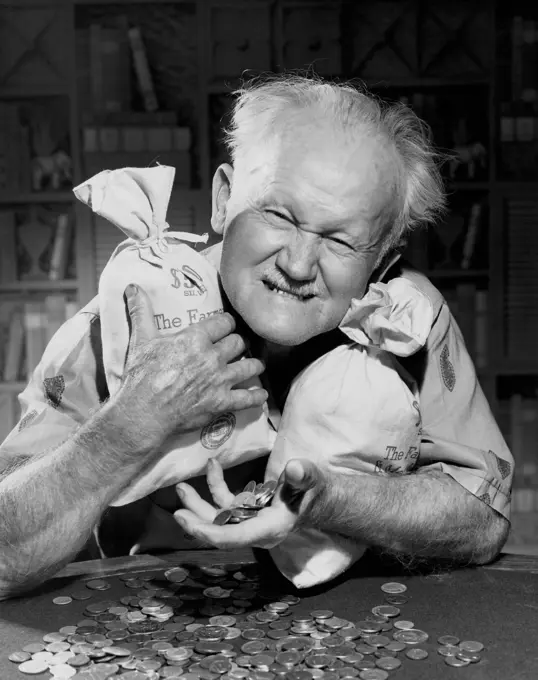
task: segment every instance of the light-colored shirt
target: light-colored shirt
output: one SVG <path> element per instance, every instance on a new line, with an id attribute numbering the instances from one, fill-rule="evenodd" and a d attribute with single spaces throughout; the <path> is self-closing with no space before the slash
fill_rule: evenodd
<path id="1" fill-rule="evenodd" d="M 398 261 L 384 273 L 383 281 L 400 275 L 409 278 L 431 301 L 434 311 L 432 328 L 424 348 L 411 357 L 399 360 L 418 383 L 422 424 L 422 437 L 416 468 L 440 470 L 449 475 L 471 493 L 509 520 L 510 493 L 513 476 L 513 459 L 499 429 L 482 390 L 461 333 L 442 295 L 426 277 Z M 98 299 L 94 298 L 89 304 L 63 325 L 50 342 L 40 362 L 19 398 L 21 409 L 20 421 L 0 447 L 0 471 L 7 468 L 15 461 L 52 451 L 65 441 L 98 410 L 108 395 L 103 365 Z M 109 509 L 104 515 L 97 533 L 100 553 L 107 556 L 164 549 L 204 547 L 183 533 L 170 513 L 179 506 L 174 489 L 169 487 L 127 506 Z M 259 460 L 226 471 L 234 491 L 240 490 L 257 471 L 263 473 Z M 220 258 L 220 246 L 209 249 L 208 258 L 218 266 Z M 389 460 L 384 472 L 391 472 Z"/>

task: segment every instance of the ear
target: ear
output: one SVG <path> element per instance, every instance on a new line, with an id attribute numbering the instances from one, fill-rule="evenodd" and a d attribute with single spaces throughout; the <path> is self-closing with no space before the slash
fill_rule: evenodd
<path id="1" fill-rule="evenodd" d="M 213 178 L 212 189 L 212 211 L 211 224 L 214 231 L 220 235 L 223 233 L 226 219 L 226 207 L 230 197 L 233 175 L 233 169 L 231 165 L 222 163 L 216 171 Z"/>

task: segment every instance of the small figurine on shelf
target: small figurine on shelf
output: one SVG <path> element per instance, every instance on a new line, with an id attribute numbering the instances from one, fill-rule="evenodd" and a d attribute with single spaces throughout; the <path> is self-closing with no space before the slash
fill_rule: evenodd
<path id="1" fill-rule="evenodd" d="M 31 122 L 32 136 L 32 145 L 35 156 L 32 160 L 32 187 L 34 191 L 40 191 L 46 189 L 59 190 L 66 186 L 72 186 L 72 160 L 66 152 L 58 148 L 57 142 L 53 137 L 50 122 L 46 117 L 40 118 L 34 117 Z"/>
<path id="2" fill-rule="evenodd" d="M 46 280 L 47 276 L 45 251 L 49 250 L 54 227 L 42 217 L 41 213 L 37 207 L 32 207 L 25 215 L 21 224 L 17 228 L 17 254 L 19 279 L 25 281 Z"/>
<path id="3" fill-rule="evenodd" d="M 476 142 L 472 144 L 457 146 L 452 150 L 456 157 L 450 160 L 449 165 L 449 171 L 450 179 L 454 179 L 457 171 L 461 164 L 467 167 L 466 179 L 471 180 L 475 179 L 476 175 L 477 165 L 482 171 L 486 170 L 487 153 L 486 149 L 481 142 Z"/>
<path id="4" fill-rule="evenodd" d="M 59 190 L 66 186 L 71 186 L 72 182 L 72 163 L 70 158 L 63 150 L 59 150 L 49 156 L 41 156 L 37 157 L 32 160 L 32 186 L 34 191 L 40 191 L 47 187 L 52 190 Z"/>

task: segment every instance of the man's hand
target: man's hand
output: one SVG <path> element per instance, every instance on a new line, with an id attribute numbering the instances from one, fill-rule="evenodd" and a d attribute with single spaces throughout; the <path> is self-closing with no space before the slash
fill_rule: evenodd
<path id="1" fill-rule="evenodd" d="M 260 510 L 256 516 L 241 523 L 221 526 L 212 523 L 219 510 L 232 507 L 235 498 L 225 483 L 221 466 L 215 459 L 209 459 L 207 473 L 207 482 L 217 508 L 203 500 L 191 486 L 185 483 L 177 484 L 176 489 L 185 509 L 179 510 L 173 515 L 179 525 L 189 534 L 218 548 L 227 549 L 241 547 L 251 547 L 272 548 L 284 540 L 298 525 L 313 499 L 320 496 L 325 486 L 324 475 L 320 468 L 306 459 L 296 459 L 288 462 L 278 481 L 278 485 L 271 504 Z"/>
<path id="2" fill-rule="evenodd" d="M 174 335 L 160 336 L 155 328 L 151 303 L 146 293 L 132 284 L 126 291 L 127 304 L 131 321 L 131 336 L 122 386 L 115 398 L 122 406 L 131 426 L 135 425 L 142 449 L 159 447 L 168 436 L 202 427 L 219 414 L 261 406 L 267 399 L 266 391 L 258 387 L 247 389 L 239 385 L 262 373 L 265 365 L 257 359 L 247 358 L 239 359 L 246 349 L 243 339 L 233 332 L 235 325 L 233 317 L 227 313 L 216 315 L 184 329 Z"/>

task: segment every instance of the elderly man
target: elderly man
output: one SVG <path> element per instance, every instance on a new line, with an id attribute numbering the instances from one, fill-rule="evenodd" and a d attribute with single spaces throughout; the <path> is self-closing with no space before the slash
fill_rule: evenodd
<path id="1" fill-rule="evenodd" d="M 156 337 L 149 300 L 133 286 L 126 291 L 132 329 L 126 375 L 119 393 L 109 399 L 102 363 L 97 300 L 93 301 L 58 332 L 21 398 L 23 418 L 0 450 L 4 475 L 0 485 L 0 595 L 7 597 L 45 579 L 78 554 L 96 528 L 101 551 L 107 555 L 193 545 L 193 539 L 218 546 L 275 545 L 300 523 L 315 526 L 398 555 L 479 563 L 494 559 L 506 540 L 513 461 L 486 402 L 461 335 L 441 294 L 422 276 L 399 262 L 398 249 L 413 226 L 433 221 L 445 202 L 433 152 L 416 117 L 404 107 L 382 107 L 374 98 L 347 85 L 337 85 L 299 77 L 283 77 L 248 86 L 238 93 L 228 139 L 234 166 L 222 165 L 213 181 L 213 228 L 223 235 L 223 244 L 208 250 L 207 257 L 219 267 L 223 289 L 259 359 L 236 360 L 246 347 L 229 314 L 207 320 L 169 337 Z M 370 281 L 409 276 L 431 300 L 435 316 L 425 348 L 405 363 L 419 385 L 422 416 L 422 444 L 416 468 L 407 475 L 371 474 L 352 476 L 331 472 L 304 459 L 289 461 L 273 505 L 242 525 L 219 527 L 211 523 L 216 510 L 189 483 L 162 490 L 125 508 L 107 509 L 114 497 L 155 460 L 156 452 L 170 434 L 198 428 L 220 413 L 262 404 L 268 394 L 262 389 L 247 391 L 236 388 L 245 378 L 262 373 L 274 406 L 281 409 L 291 382 L 303 367 L 346 339 L 337 329 L 353 298 L 362 298 Z M 232 494 L 256 473 L 242 465 L 227 471 L 227 485 L 218 466 L 212 466 L 207 480 L 217 506 L 227 506 Z M 181 377 L 172 384 L 161 378 L 170 368 Z M 194 483 L 203 493 L 204 479 Z"/>

